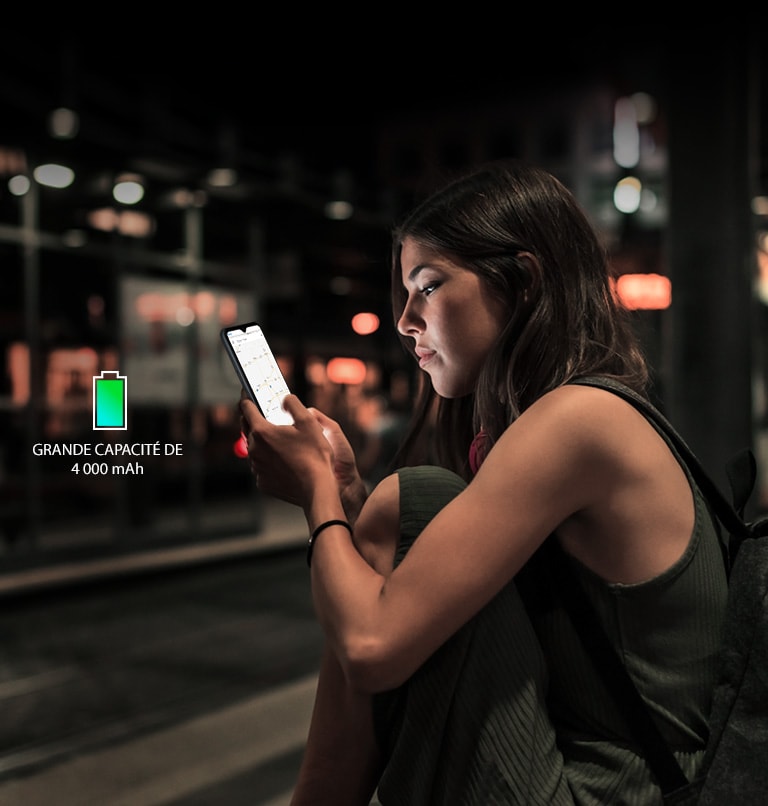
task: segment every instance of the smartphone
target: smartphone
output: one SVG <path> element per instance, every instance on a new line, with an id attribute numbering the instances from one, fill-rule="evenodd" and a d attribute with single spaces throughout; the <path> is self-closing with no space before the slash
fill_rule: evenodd
<path id="1" fill-rule="evenodd" d="M 292 416 L 281 407 L 285 397 L 290 391 L 273 353 L 259 324 L 252 322 L 225 327 L 221 331 L 221 338 L 242 384 L 250 397 L 259 408 L 266 419 L 275 424 L 288 425 L 293 423 Z"/>

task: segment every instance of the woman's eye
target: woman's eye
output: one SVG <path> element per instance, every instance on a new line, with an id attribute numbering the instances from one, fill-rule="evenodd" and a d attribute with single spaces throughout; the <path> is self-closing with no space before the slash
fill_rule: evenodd
<path id="1" fill-rule="evenodd" d="M 436 282 L 432 282 L 424 286 L 423 288 L 419 289 L 423 295 L 428 296 L 440 285 Z"/>

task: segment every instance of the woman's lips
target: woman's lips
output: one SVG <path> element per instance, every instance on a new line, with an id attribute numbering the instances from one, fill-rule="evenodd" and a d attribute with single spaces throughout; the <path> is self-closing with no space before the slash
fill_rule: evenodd
<path id="1" fill-rule="evenodd" d="M 435 351 L 424 348 L 416 347 L 415 352 L 418 358 L 419 366 L 423 368 L 432 358 L 436 354 Z"/>

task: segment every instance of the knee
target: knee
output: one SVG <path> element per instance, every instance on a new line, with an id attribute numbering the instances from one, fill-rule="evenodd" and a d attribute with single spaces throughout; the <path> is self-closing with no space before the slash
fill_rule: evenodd
<path id="1" fill-rule="evenodd" d="M 399 483 L 397 474 L 392 474 L 382 479 L 371 492 L 360 512 L 355 525 L 354 542 L 359 552 L 378 573 L 387 576 L 393 571 L 395 553 L 399 538 L 400 508 L 400 496 Z"/>

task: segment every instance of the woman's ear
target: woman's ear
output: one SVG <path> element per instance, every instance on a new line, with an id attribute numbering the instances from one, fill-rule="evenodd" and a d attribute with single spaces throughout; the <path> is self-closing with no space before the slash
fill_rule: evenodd
<path id="1" fill-rule="evenodd" d="M 522 251 L 517 254 L 517 258 L 524 268 L 527 281 L 523 291 L 523 297 L 526 303 L 530 303 L 538 297 L 541 287 L 541 266 L 538 259 L 533 253 Z"/>

